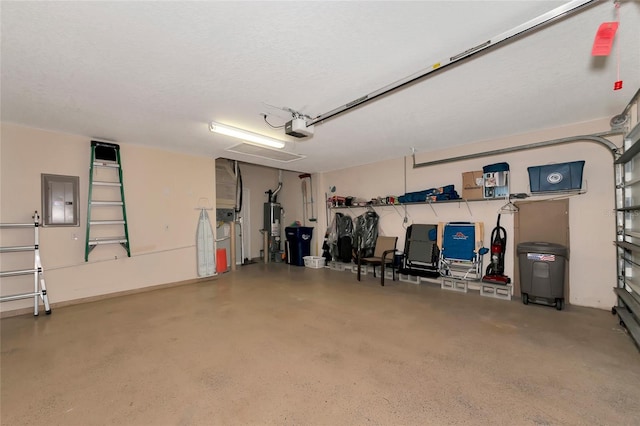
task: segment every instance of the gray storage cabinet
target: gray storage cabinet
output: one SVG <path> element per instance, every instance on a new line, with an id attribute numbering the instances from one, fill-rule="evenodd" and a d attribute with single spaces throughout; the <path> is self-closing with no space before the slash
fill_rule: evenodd
<path id="1" fill-rule="evenodd" d="M 559 244 L 544 242 L 525 242 L 518 244 L 517 251 L 519 261 L 520 279 L 522 298 L 524 304 L 531 302 L 541 302 L 554 305 L 560 311 L 564 305 L 564 286 L 565 264 L 568 259 L 568 249 Z"/>

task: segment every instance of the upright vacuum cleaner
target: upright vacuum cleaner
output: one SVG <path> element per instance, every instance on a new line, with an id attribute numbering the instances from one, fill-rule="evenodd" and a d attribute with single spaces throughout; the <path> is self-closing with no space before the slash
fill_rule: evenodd
<path id="1" fill-rule="evenodd" d="M 507 235 L 505 228 L 500 226 L 500 214 L 498 214 L 497 223 L 491 234 L 491 263 L 487 267 L 486 274 L 482 279 L 483 282 L 506 285 L 511 282 L 510 278 L 504 274 L 504 260 L 506 248 Z"/>

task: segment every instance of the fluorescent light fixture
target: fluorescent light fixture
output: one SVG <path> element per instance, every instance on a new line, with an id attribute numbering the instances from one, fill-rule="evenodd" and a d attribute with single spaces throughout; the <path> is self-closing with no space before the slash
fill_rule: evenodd
<path id="1" fill-rule="evenodd" d="M 280 149 L 285 147 L 285 142 L 236 128 L 215 122 L 211 122 L 209 126 L 210 131 L 237 138 L 246 142 Z"/>

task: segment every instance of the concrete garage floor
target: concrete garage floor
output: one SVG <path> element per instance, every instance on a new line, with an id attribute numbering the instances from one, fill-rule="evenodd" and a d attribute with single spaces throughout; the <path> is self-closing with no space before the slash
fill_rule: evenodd
<path id="1" fill-rule="evenodd" d="M 555 309 L 444 291 L 435 286 L 390 282 L 383 288 L 369 275 L 359 283 L 353 273 L 256 263 L 210 281 L 57 309 L 48 317 L 21 316 L 2 320 L 1 420 L 4 425 L 58 424 L 63 425 L 232 425 L 236 424 L 333 425 L 427 425 L 431 424 L 578 425 L 640 424 L 640 354 L 608 311 L 571 307 L 559 313 Z"/>

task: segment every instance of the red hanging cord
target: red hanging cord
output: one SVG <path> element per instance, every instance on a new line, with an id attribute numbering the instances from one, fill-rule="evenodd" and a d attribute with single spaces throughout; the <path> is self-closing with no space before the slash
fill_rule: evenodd
<path id="1" fill-rule="evenodd" d="M 618 38 L 616 49 L 617 73 L 617 78 L 614 84 L 614 90 L 618 90 L 622 89 L 623 82 L 620 78 L 620 49 L 621 44 Z M 616 21 L 619 26 L 620 20 L 620 2 L 615 0 L 616 17 Z"/>

